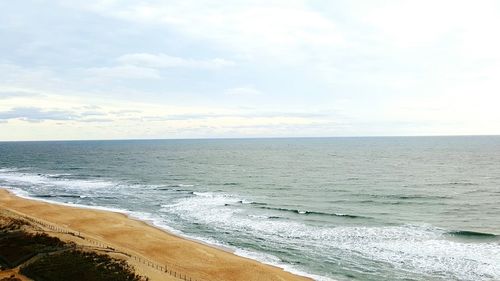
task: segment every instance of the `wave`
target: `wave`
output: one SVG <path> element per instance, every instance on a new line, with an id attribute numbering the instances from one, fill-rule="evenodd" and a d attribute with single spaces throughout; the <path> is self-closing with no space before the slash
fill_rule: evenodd
<path id="1" fill-rule="evenodd" d="M 47 176 L 49 178 L 64 178 L 72 176 L 72 174 L 66 173 L 62 173 L 60 174 L 48 174 L 44 176 Z M 36 174 L 39 175 L 43 175 L 41 174 Z"/>
<path id="2" fill-rule="evenodd" d="M 122 193 L 117 189 L 128 190 L 138 188 L 144 188 L 144 185 L 132 185 L 100 179 L 82 179 L 68 173 L 54 174 L 56 173 L 46 174 L 32 172 L 28 172 L 27 169 L 14 169 L 6 170 L 4 169 L 0 171 L 0 185 L 10 189 L 22 197 L 51 202 L 65 203 L 70 204 L 78 204 L 83 203 L 81 199 L 85 200 L 88 205 L 99 205 L 99 200 L 105 200 L 109 202 L 119 202 L 120 195 L 128 196 L 133 193 L 129 192 Z"/>
<path id="3" fill-rule="evenodd" d="M 80 195 L 62 194 L 35 194 L 30 196 L 37 198 L 76 198 L 80 199 L 87 198 L 96 198 L 101 199 L 114 200 L 119 199 L 118 197 L 114 196 L 109 196 L 97 195 L 93 196 L 85 195 Z"/>
<path id="4" fill-rule="evenodd" d="M 157 187 L 153 189 L 158 190 L 163 190 L 172 191 L 173 189 L 166 187 Z"/>
<path id="5" fill-rule="evenodd" d="M 307 277 L 317 281 L 336 281 L 338 280 L 327 277 L 314 274 L 307 273 L 303 271 L 299 270 L 293 266 L 289 264 L 283 263 L 280 259 L 275 256 L 268 254 L 260 252 L 250 251 L 238 248 L 234 250 L 234 254 L 242 257 L 258 261 L 262 263 L 271 265 L 277 267 L 281 268 L 285 271 L 301 276 Z"/>
<path id="6" fill-rule="evenodd" d="M 268 205 L 267 203 L 259 202 L 252 202 L 249 204 L 254 205 L 259 205 L 263 206 Z"/>
<path id="7" fill-rule="evenodd" d="M 339 213 L 331 213 L 315 211 L 311 211 L 294 209 L 281 208 L 277 207 L 272 207 L 262 206 L 258 208 L 272 210 L 281 211 L 299 214 L 304 215 L 310 215 L 331 216 L 339 217 L 352 218 L 362 218 L 367 219 L 372 217 L 370 217 Z"/>
<path id="8" fill-rule="evenodd" d="M 411 195 L 391 194 L 358 194 L 357 196 L 363 197 L 378 198 L 398 199 L 402 200 L 423 199 L 431 200 L 438 199 L 450 199 L 453 197 L 441 195 L 427 195 L 415 194 Z"/>
<path id="9" fill-rule="evenodd" d="M 303 215 L 308 215 L 331 216 L 348 218 L 359 219 L 357 218 L 371 219 L 371 217 L 356 215 L 340 213 L 331 213 L 316 211 L 312 211 L 295 209 L 291 209 L 276 207 L 270 207 L 265 203 L 260 202 L 256 202 L 249 200 L 236 198 L 230 195 L 224 194 L 217 194 L 210 192 L 196 192 L 196 191 L 192 194 L 201 197 L 210 198 L 214 200 L 214 202 L 218 202 L 222 200 L 224 206 L 230 206 L 235 203 L 240 204 L 246 204 L 253 205 L 257 206 L 257 208 L 269 210 L 288 212 Z"/>
<path id="10" fill-rule="evenodd" d="M 183 192 L 190 193 L 188 194 L 193 194 L 193 191 L 188 189 L 177 188 L 165 187 L 155 187 L 154 190 L 164 191 L 168 191 Z"/>
<path id="11" fill-rule="evenodd" d="M 429 186 L 453 186 L 457 185 L 466 186 L 475 186 L 479 185 L 478 183 L 466 182 L 453 181 L 453 182 L 435 183 L 427 183 L 424 185 Z"/>
<path id="12" fill-rule="evenodd" d="M 445 233 L 448 235 L 449 235 L 467 238 L 477 238 L 482 239 L 480 238 L 493 239 L 498 239 L 499 237 L 500 236 L 495 234 L 489 233 L 481 232 L 462 230 L 458 230 L 456 231 L 450 231 Z"/>
<path id="13" fill-rule="evenodd" d="M 244 246 L 246 251 L 257 252 L 264 248 L 277 253 L 285 247 L 311 260 L 323 260 L 326 264 L 333 263 L 339 256 L 345 261 L 362 260 L 380 267 L 389 267 L 406 272 L 412 272 L 434 276 L 441 274 L 451 280 L 485 280 L 485 276 L 491 276 L 490 280 L 500 280 L 500 274 L 495 261 L 500 260 L 500 246 L 496 243 L 465 243 L 449 237 L 451 235 L 463 237 L 492 237 L 490 233 L 471 233 L 462 230 L 447 232 L 443 230 L 427 226 L 345 226 L 341 225 L 329 226 L 313 226 L 300 221 L 299 216 L 286 220 L 279 216 L 287 217 L 282 212 L 287 212 L 303 216 L 332 216 L 350 218 L 364 218 L 356 215 L 336 213 L 320 212 L 290 208 L 274 208 L 263 202 L 255 202 L 232 195 L 216 193 L 183 190 L 182 198 L 177 198 L 167 205 L 162 202 L 161 209 L 155 213 L 148 213 L 150 222 L 152 219 L 155 225 L 162 224 L 165 229 L 170 223 L 170 219 L 164 218 L 161 213 L 166 212 L 182 224 L 199 224 L 206 228 L 215 230 L 213 239 L 222 239 L 226 245 L 241 245 L 236 242 L 248 236 L 250 242 L 253 236 L 263 243 L 262 248 Z M 63 195 L 71 191 L 80 190 L 97 198 L 99 194 L 106 194 L 107 188 L 101 189 L 95 185 L 90 193 L 88 187 L 80 186 L 78 181 L 96 182 L 93 180 L 80 180 L 52 178 L 48 175 L 24 173 L 20 171 L 1 171 L 0 182 L 5 181 L 4 174 L 26 175 L 41 182 L 25 182 L 7 181 L 25 186 L 55 186 L 57 190 L 49 188 L 41 190 L 41 195 Z M 270 263 L 283 267 L 288 266 L 285 256 L 284 261 L 271 259 Z M 115 182 L 97 181 L 106 183 L 113 187 L 121 185 Z M 227 235 L 222 238 L 217 237 L 216 233 L 227 233 L 235 235 Z M 148 220 L 146 214 L 134 214 L 144 220 Z M 266 258 L 248 254 L 254 258 L 262 261 Z M 251 215 L 260 217 L 249 216 L 247 211 L 255 211 Z M 278 212 L 267 212 L 262 210 L 275 210 Z M 242 250 L 236 254 L 246 255 Z M 375 271 L 379 268 L 366 268 Z M 236 240 L 227 242 L 231 237 Z M 53 200 L 50 196 L 46 201 Z M 403 197 L 400 202 L 406 202 Z M 198 236 L 208 236 L 202 233 Z M 301 266 L 294 266 L 295 270 Z M 202 238 L 194 238 L 206 241 Z"/>
<path id="14" fill-rule="evenodd" d="M 247 204 L 257 206 L 257 208 L 269 210 L 288 212 L 303 215 L 309 215 L 330 216 L 350 218 L 359 218 L 370 219 L 371 217 L 356 215 L 347 214 L 341 213 L 331 213 L 316 211 L 312 211 L 295 209 L 291 209 L 276 207 L 269 207 L 267 203 L 259 202 L 255 202 L 250 200 L 242 199 L 236 199 L 232 200 L 228 200 L 232 202 L 225 202 L 223 206 L 230 206 L 234 203 L 241 204 Z M 194 195 L 202 197 L 211 198 L 216 198 L 221 196 L 225 198 L 232 198 L 228 195 L 217 195 L 213 193 L 209 192 L 192 192 Z"/>
<path id="15" fill-rule="evenodd" d="M 172 185 L 172 187 L 194 187 L 194 185 L 192 184 L 174 184 L 176 185 Z"/>
<path id="16" fill-rule="evenodd" d="M 154 189 L 159 190 L 180 191 L 192 191 L 184 188 L 194 187 L 194 185 L 192 184 L 172 184 L 170 185 L 160 185 L 155 187 Z"/>
<path id="17" fill-rule="evenodd" d="M 36 194 L 38 195 L 33 195 L 34 197 L 41 198 L 84 198 L 84 196 L 76 195 L 58 194 Z"/>
<path id="18" fill-rule="evenodd" d="M 144 212 L 132 211 L 128 209 L 122 209 L 111 207 L 95 206 L 73 203 L 65 203 L 52 200 L 58 197 L 82 197 L 77 195 L 55 194 L 45 194 L 35 195 L 22 189 L 16 188 L 7 188 L 19 197 L 66 206 L 78 207 L 88 209 L 100 210 L 121 213 L 126 215 L 131 218 L 140 220 L 159 228 L 186 238 L 191 239 L 210 244 L 221 249 L 226 249 L 240 256 L 256 260 L 260 262 L 273 265 L 282 268 L 286 271 L 299 275 L 313 278 L 319 281 L 334 281 L 333 279 L 308 273 L 300 270 L 274 256 L 256 251 L 250 251 L 233 246 L 228 245 L 214 239 L 201 236 L 188 234 L 170 226 L 162 216 L 148 212 Z M 221 198 L 221 196 L 212 193 L 192 192 L 191 194 L 199 196 L 204 199 L 211 198 Z M 236 200 L 231 196 L 223 195 L 224 200 Z M 281 217 L 273 216 L 269 216 L 268 219 L 276 219 Z M 197 222 L 192 223 L 199 224 Z"/>
<path id="19" fill-rule="evenodd" d="M 196 192 L 192 192 L 192 194 L 197 196 L 204 197 L 213 198 L 214 196 L 214 194 L 210 192 L 198 192 L 194 191 Z"/>
<path id="20" fill-rule="evenodd" d="M 0 173 L 15 172 L 19 171 L 22 169 L 16 168 L 0 168 Z"/>
<path id="21" fill-rule="evenodd" d="M 65 169 L 72 170 L 80 170 L 84 168 L 80 167 L 68 167 Z"/>
<path id="22" fill-rule="evenodd" d="M 2 184 L 17 186 L 55 188 L 60 188 L 68 190 L 82 189 L 87 190 L 94 189 L 113 188 L 119 186 L 119 184 L 114 182 L 94 179 L 80 179 L 72 177 L 70 179 L 71 174 L 50 174 L 32 173 L 15 170 L 2 170 L 0 173 L 0 181 L 5 182 Z"/>
<path id="23" fill-rule="evenodd" d="M 398 196 L 394 196 L 394 198 L 405 200 L 414 199 L 449 199 L 452 197 L 446 196 L 422 195 L 400 195 Z"/>
<path id="24" fill-rule="evenodd" d="M 127 214 L 128 210 L 126 209 L 113 207 L 109 207 L 89 205 L 83 204 L 63 202 L 58 201 L 44 198 L 45 197 L 38 197 L 35 195 L 22 189 L 6 187 L 5 189 L 9 190 L 11 192 L 15 195 L 22 198 L 33 200 L 50 203 L 51 204 L 56 204 L 64 206 L 76 207 L 88 209 L 100 210 L 119 213 Z M 53 197 L 46 197 L 49 198 L 55 198 Z M 82 198 L 86 196 L 82 196 Z"/>
<path id="25" fill-rule="evenodd" d="M 500 280 L 500 273 L 496 261 L 500 259 L 500 246 L 496 243 L 466 243 L 446 238 L 446 231 L 427 225 L 356 226 L 352 225 L 320 226 L 309 225 L 299 220 L 273 220 L 264 218 L 265 213 L 254 213 L 249 216 L 247 212 L 233 204 L 241 199 L 232 196 L 221 194 L 205 194 L 201 196 L 193 196 L 180 199 L 172 204 L 164 205 L 163 211 L 177 216 L 184 221 L 203 225 L 215 233 L 225 233 L 234 234 L 226 237 L 231 245 L 238 245 L 242 239 L 265 241 L 265 245 L 258 245 L 254 247 L 248 243 L 243 246 L 252 252 L 265 246 L 269 252 L 282 253 L 284 247 L 288 247 L 291 255 L 299 255 L 304 259 L 316 260 L 321 259 L 327 264 L 338 262 L 340 258 L 345 261 L 362 261 L 367 271 L 377 272 L 382 269 L 386 270 L 404 272 L 415 274 L 419 277 L 423 275 L 438 279 L 444 276 L 448 280 L 489 280 L 484 276 L 491 276 L 491 280 Z M 298 213 L 298 209 L 275 208 L 279 211 Z M 291 245 L 300 245 L 301 249 L 296 249 Z M 258 205 L 264 209 L 272 207 Z M 225 204 L 232 204 L 229 209 Z"/>

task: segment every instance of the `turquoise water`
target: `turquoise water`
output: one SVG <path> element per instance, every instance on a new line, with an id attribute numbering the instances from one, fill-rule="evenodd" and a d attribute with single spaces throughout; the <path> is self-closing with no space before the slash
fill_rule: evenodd
<path id="1" fill-rule="evenodd" d="M 22 195 L 45 200 L 123 210 L 130 214 L 176 233 L 233 249 L 238 254 L 281 266 L 290 271 L 308 275 L 321 280 L 500 280 L 500 137 L 396 137 L 392 138 L 327 138 L 293 139 L 102 141 L 42 142 L 0 142 L 0 184 Z"/>

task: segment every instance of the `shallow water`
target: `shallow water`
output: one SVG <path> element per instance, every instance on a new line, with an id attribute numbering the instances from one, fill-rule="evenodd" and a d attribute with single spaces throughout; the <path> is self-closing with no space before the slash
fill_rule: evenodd
<path id="1" fill-rule="evenodd" d="M 25 195 L 52 201 L 120 209 L 178 233 L 234 249 L 239 254 L 284 267 L 290 271 L 313 275 L 316 279 L 353 280 L 500 280 L 500 137 L 397 137 L 391 138 L 327 138 L 293 139 L 108 141 L 40 142 L 0 142 L 0 184 Z"/>

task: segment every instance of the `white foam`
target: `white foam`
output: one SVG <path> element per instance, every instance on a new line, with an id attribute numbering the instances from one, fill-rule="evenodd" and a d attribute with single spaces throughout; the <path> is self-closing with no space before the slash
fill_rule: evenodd
<path id="1" fill-rule="evenodd" d="M 249 235 L 265 241 L 266 246 L 281 245 L 288 245 L 316 260 L 321 259 L 327 260 L 336 256 L 354 263 L 361 259 L 378 262 L 374 267 L 365 269 L 377 271 L 381 264 L 387 264 L 390 268 L 425 276 L 431 279 L 439 278 L 461 280 L 500 280 L 500 246 L 498 242 L 483 243 L 466 243 L 448 240 L 444 234 L 445 231 L 430 226 L 420 225 L 388 226 L 356 226 L 324 227 L 312 226 L 296 221 L 269 220 L 265 214 L 249 215 L 244 212 L 243 206 L 238 207 L 238 202 L 252 202 L 233 195 L 207 192 L 194 192 L 194 196 L 178 200 L 172 204 L 163 204 L 160 211 L 175 214 L 186 220 L 203 224 L 213 228 L 220 232 Z M 25 186 L 54 186 L 69 190 L 81 189 L 85 191 L 120 186 L 112 182 L 52 178 L 48 176 L 22 172 L 17 169 L 0 169 L 0 180 Z M 158 227 L 179 235 L 214 245 L 226 247 L 223 242 L 205 238 L 189 236 L 167 225 L 164 218 L 146 213 L 140 213 L 122 209 L 55 202 L 50 200 L 30 197 L 28 192 L 17 188 L 10 188 L 17 196 L 57 204 L 124 213 L 134 218 L 146 221 Z M 278 266 L 296 274 L 306 275 L 318 280 L 329 280 L 319 276 L 314 277 L 299 270 L 295 267 L 284 263 L 275 257 L 245 250 L 232 248 L 237 254 Z"/>
<path id="2" fill-rule="evenodd" d="M 29 193 L 21 189 L 14 188 L 7 186 L 2 186 L 1 188 L 9 190 L 11 192 L 17 196 L 22 198 L 31 199 L 35 199 L 30 197 Z"/>
<path id="3" fill-rule="evenodd" d="M 231 195 L 210 193 L 199 193 L 192 197 L 183 199 L 173 204 L 163 206 L 162 211 L 173 213 L 187 220 L 204 224 L 213 228 L 220 232 L 242 233 L 265 240 L 267 245 L 290 245 L 315 259 L 322 258 L 326 260 L 333 255 L 338 255 L 345 259 L 355 261 L 361 259 L 380 262 L 371 263 L 375 272 L 379 269 L 380 263 L 387 264 L 387 268 L 396 268 L 404 272 L 410 272 L 419 276 L 427 276 L 431 278 L 440 278 L 462 280 L 500 280 L 500 244 L 494 242 L 488 243 L 466 243 L 448 240 L 444 230 L 427 225 L 379 226 L 355 226 L 321 227 L 308 225 L 295 221 L 283 221 L 269 220 L 245 214 L 234 203 L 242 200 Z M 285 267 L 258 254 L 254 258 L 264 262 L 274 263 L 281 267 Z M 237 253 L 248 254 L 238 250 Z"/>
<path id="4" fill-rule="evenodd" d="M 8 184 L 19 185 L 50 187 L 57 187 L 70 190 L 79 189 L 97 189 L 117 187 L 117 184 L 113 182 L 99 180 L 85 179 L 70 179 L 60 178 L 53 175 L 46 175 L 40 174 L 19 172 L 18 170 L 12 169 L 2 169 L 0 172 L 0 180 L 4 181 Z"/>
<path id="5" fill-rule="evenodd" d="M 60 174 L 48 174 L 45 176 L 50 177 L 61 177 L 66 176 L 70 176 L 73 174 L 66 173 L 62 173 Z"/>
<path id="6" fill-rule="evenodd" d="M 250 251 L 242 249 L 236 249 L 233 253 L 239 256 L 255 260 L 260 262 L 266 264 L 278 267 L 283 269 L 283 270 L 291 273 L 297 275 L 311 278 L 318 281 L 336 281 L 336 280 L 326 277 L 308 273 L 298 270 L 289 264 L 283 263 L 280 259 L 275 256 L 263 253 L 253 252 L 255 251 Z"/>
<path id="7" fill-rule="evenodd" d="M 127 215 L 128 217 L 142 221 L 176 235 L 223 249 L 232 252 L 237 255 L 282 268 L 286 271 L 299 275 L 309 277 L 321 281 L 335 281 L 332 279 L 310 274 L 298 270 L 288 265 L 283 263 L 276 257 L 266 254 L 253 252 L 229 246 L 220 241 L 204 237 L 189 235 L 177 229 L 171 227 L 165 223 L 165 219 L 147 212 L 139 212 L 122 209 L 97 206 L 92 206 L 79 204 L 58 202 L 30 196 L 30 194 L 22 189 L 7 187 L 8 190 L 12 192 L 17 196 L 23 198 L 65 206 L 77 207 L 81 208 L 108 211 L 120 213 Z M 224 195 L 222 196 L 211 193 L 198 193 L 200 197 L 215 198 L 216 204 L 220 204 L 220 202 L 235 202 L 242 201 L 237 198 Z"/>
<path id="8" fill-rule="evenodd" d="M 198 219 L 203 218 L 203 223 L 209 225 L 222 227 L 234 219 L 235 214 L 241 213 L 243 210 L 231 208 L 216 208 L 230 204 L 235 204 L 244 200 L 232 195 L 207 192 L 193 192 L 196 196 L 180 200 L 176 203 L 167 205 L 162 205 L 162 211 L 169 212 L 173 211 L 182 217 L 188 213 L 197 212 L 198 208 L 202 207 L 205 209 L 199 213 L 201 215 L 193 215 Z M 194 237 L 194 239 L 232 249 L 235 254 L 256 260 L 260 262 L 268 264 L 282 268 L 287 271 L 295 274 L 312 278 L 316 280 L 334 280 L 328 278 L 310 274 L 306 272 L 297 269 L 290 265 L 284 263 L 278 258 L 268 254 L 255 252 L 228 246 L 221 242 L 199 237 Z M 251 215 L 252 220 L 243 220 L 236 225 L 232 225 L 239 231 L 243 229 L 257 219 L 262 219 L 262 217 Z M 264 218 L 268 218 L 266 215 Z"/>
<path id="9" fill-rule="evenodd" d="M 249 214 L 248 217 L 255 218 L 263 219 L 267 219 L 270 217 L 261 215 L 255 215 Z"/>
<path id="10" fill-rule="evenodd" d="M 146 212 L 128 211 L 127 214 L 130 218 L 142 221 L 167 231 L 174 234 L 180 235 L 184 234 L 182 232 L 165 224 L 165 220 L 162 218 Z"/>
<path id="11" fill-rule="evenodd" d="M 125 214 L 129 214 L 129 210 L 118 208 L 98 206 L 93 206 L 66 202 L 62 202 L 51 200 L 46 199 L 33 196 L 28 192 L 19 188 L 9 187 L 8 186 L 4 187 L 2 186 L 1 188 L 7 189 L 15 195 L 19 197 L 32 200 L 37 201 L 53 204 L 65 206 L 76 207 L 80 208 L 98 210 L 107 211 Z"/>
<path id="12" fill-rule="evenodd" d="M 125 215 L 133 219 L 139 220 L 161 229 L 173 234 L 189 239 L 218 247 L 233 252 L 233 249 L 229 248 L 221 242 L 213 239 L 185 234 L 179 230 L 171 227 L 165 223 L 165 219 L 147 212 L 140 212 L 117 208 L 98 206 L 94 206 L 64 202 L 55 201 L 37 197 L 33 197 L 30 193 L 22 189 L 6 186 L 8 187 L 0 187 L 8 190 L 17 196 L 22 198 L 53 204 L 64 206 L 75 207 L 87 209 L 98 210 L 120 213 Z"/>
<path id="13" fill-rule="evenodd" d="M 210 192 L 193 192 L 193 194 L 197 196 L 206 197 L 213 198 L 214 196 L 214 194 Z"/>
<path id="14" fill-rule="evenodd" d="M 20 170 L 21 169 L 15 168 L 0 168 L 0 173 L 15 172 Z"/>
<path id="15" fill-rule="evenodd" d="M 150 224 L 158 227 L 167 231 L 175 234 L 182 235 L 180 231 L 170 227 L 164 223 L 164 220 L 160 218 L 149 213 L 142 212 L 138 212 L 125 209 L 115 208 L 99 206 L 93 206 L 81 204 L 77 204 L 68 202 L 67 203 L 40 198 L 31 196 L 29 193 L 24 190 L 18 188 L 4 187 L 8 190 L 17 196 L 22 198 L 53 204 L 88 209 L 106 211 L 124 214 L 133 219 L 139 220 Z"/>

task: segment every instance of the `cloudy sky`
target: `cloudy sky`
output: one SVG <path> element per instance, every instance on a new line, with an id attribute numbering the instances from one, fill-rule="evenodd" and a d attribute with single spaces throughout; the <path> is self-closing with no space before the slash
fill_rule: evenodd
<path id="1" fill-rule="evenodd" d="M 275 1 L 189 1 L 136 1 L 92 0 L 68 1 L 19 0 L 0 2 L 0 140 L 171 138 L 411 135 L 500 134 L 500 1 L 372 1 L 295 1 L 291 0 Z"/>

